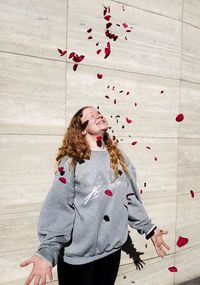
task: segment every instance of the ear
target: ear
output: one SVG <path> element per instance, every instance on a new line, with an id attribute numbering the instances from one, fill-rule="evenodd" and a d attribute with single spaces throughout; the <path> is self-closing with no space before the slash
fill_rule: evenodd
<path id="1" fill-rule="evenodd" d="M 83 136 L 86 135 L 87 131 L 86 133 L 86 130 L 82 130 L 84 131 L 81 131 L 81 133 Z"/>

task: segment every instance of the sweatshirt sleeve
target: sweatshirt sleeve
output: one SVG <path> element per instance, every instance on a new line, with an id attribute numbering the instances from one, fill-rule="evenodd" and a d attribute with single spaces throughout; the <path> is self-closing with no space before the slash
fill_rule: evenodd
<path id="1" fill-rule="evenodd" d="M 124 152 L 124 157 L 129 170 L 130 175 L 128 178 L 128 185 L 129 193 L 127 194 L 128 206 L 128 222 L 129 226 L 135 229 L 141 234 L 145 234 L 146 237 L 151 231 L 155 229 L 156 226 L 152 223 L 142 203 L 142 202 L 136 181 L 136 172 L 135 168 L 130 160 L 126 154 Z"/>
<path id="2" fill-rule="evenodd" d="M 40 214 L 38 224 L 38 234 L 40 242 L 40 245 L 37 251 L 36 255 L 38 255 L 49 261 L 53 268 L 57 263 L 58 255 L 61 248 L 63 248 L 70 240 L 75 216 L 75 212 L 73 203 L 74 199 L 74 175 L 70 173 L 69 165 L 65 156 L 61 161 L 57 170 L 51 187 L 44 201 Z"/>

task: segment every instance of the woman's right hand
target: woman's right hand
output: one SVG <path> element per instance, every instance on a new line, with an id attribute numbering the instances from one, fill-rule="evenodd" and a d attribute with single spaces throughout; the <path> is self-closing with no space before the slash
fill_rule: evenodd
<path id="1" fill-rule="evenodd" d="M 33 263 L 33 266 L 32 271 L 26 281 L 24 285 L 29 285 L 34 278 L 35 278 L 34 285 L 46 285 L 46 279 L 48 274 L 48 276 L 50 281 L 54 280 L 53 279 L 52 271 L 52 267 L 50 263 L 41 257 L 36 255 L 35 255 L 30 258 L 20 263 L 20 266 L 23 267 Z"/>

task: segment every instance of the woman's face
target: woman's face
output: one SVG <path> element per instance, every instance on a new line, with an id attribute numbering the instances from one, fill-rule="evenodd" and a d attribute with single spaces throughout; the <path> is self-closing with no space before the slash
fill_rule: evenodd
<path id="1" fill-rule="evenodd" d="M 82 134 L 85 135 L 86 133 L 97 136 L 98 135 L 102 135 L 108 128 L 108 124 L 106 118 L 97 110 L 94 108 L 90 107 L 85 109 L 84 109 L 82 118 L 81 119 L 82 124 L 83 128 Z"/>

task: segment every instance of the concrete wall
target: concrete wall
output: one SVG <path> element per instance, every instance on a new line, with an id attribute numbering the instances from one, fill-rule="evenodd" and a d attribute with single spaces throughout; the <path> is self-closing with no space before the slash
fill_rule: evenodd
<path id="1" fill-rule="evenodd" d="M 169 230 L 166 240 L 171 248 L 169 255 L 164 259 L 158 258 L 150 241 L 148 242 L 134 230 L 130 233 L 141 270 L 137 270 L 133 261 L 124 251 L 116 285 L 136 284 L 141 285 L 166 285 L 177 284 L 199 276 L 200 258 L 199 226 L 200 218 L 200 175 L 200 111 L 200 2 L 196 0 L 126 0 L 120 1 L 84 0 L 51 0 L 45 1 L 15 0 L 1 0 L 0 5 L 0 60 L 1 64 L 0 73 L 0 149 L 1 155 L 0 174 L 1 178 L 0 207 L 0 285 L 22 285 L 32 268 L 20 268 L 19 263 L 30 256 L 37 249 L 38 241 L 36 230 L 39 211 L 52 182 L 54 173 L 54 160 L 65 130 L 73 113 L 81 107 L 89 104 L 99 108 L 106 116 L 120 142 L 121 147 L 130 157 L 137 170 L 138 187 L 143 190 L 143 202 L 153 221 L 161 227 Z M 115 41 L 110 40 L 104 35 L 106 22 L 103 18 L 103 5 L 110 6 L 111 21 L 113 25 L 109 30 L 120 37 Z M 57 48 L 86 55 L 75 72 L 71 60 L 59 56 Z M 189 238 L 189 243 L 180 249 L 175 245 L 180 235 Z M 104 59 L 103 51 L 108 41 L 111 45 L 111 55 Z M 115 25 L 125 23 L 134 28 L 129 33 L 121 26 Z M 180 112 L 186 117 L 179 124 L 175 119 Z M 177 266 L 178 273 L 169 273 L 168 266 Z M 130 125 L 125 121 L 126 116 L 134 121 Z M 97 79 L 97 73 L 103 73 L 103 79 Z M 193 199 L 190 194 L 190 189 L 196 193 Z M 102 49 L 100 55 L 96 54 L 96 49 Z M 131 141 L 137 141 L 137 145 L 131 145 Z M 114 117 L 120 115 L 118 123 Z M 91 33 L 86 33 L 89 28 L 93 29 Z M 106 100 L 105 94 L 111 98 Z M 93 38 L 88 40 L 90 34 Z"/>

